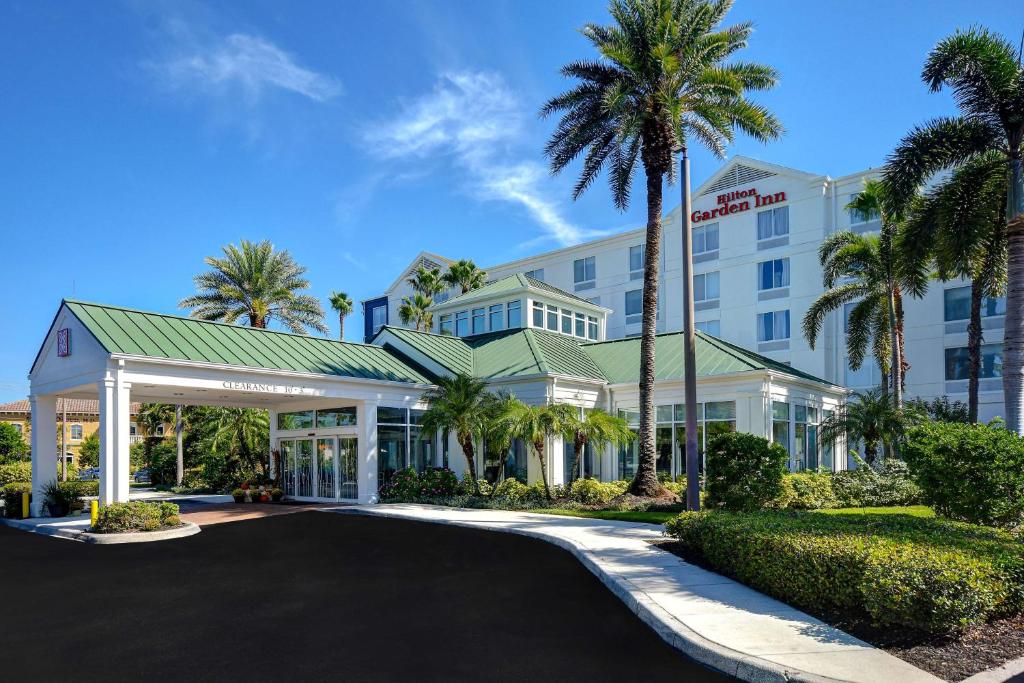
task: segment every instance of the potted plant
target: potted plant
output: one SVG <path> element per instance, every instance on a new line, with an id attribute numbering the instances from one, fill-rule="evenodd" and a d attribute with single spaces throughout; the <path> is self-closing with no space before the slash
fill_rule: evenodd
<path id="1" fill-rule="evenodd" d="M 246 491 L 241 488 L 237 488 L 233 490 L 232 495 L 235 503 L 244 503 L 246 499 Z"/>
<path id="2" fill-rule="evenodd" d="M 54 480 L 44 486 L 43 492 L 48 513 L 52 517 L 66 517 L 70 513 L 72 505 L 79 499 L 77 482 L 59 482 Z"/>
<path id="3" fill-rule="evenodd" d="M 271 492 L 271 500 L 274 502 L 280 502 L 283 498 L 284 493 L 282 489 L 278 488 L 274 488 Z"/>

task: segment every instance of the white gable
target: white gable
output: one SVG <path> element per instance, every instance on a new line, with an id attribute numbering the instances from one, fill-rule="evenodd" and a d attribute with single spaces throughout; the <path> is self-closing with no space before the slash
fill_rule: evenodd
<path id="1" fill-rule="evenodd" d="M 42 345 L 29 375 L 33 393 L 50 393 L 72 387 L 97 382 L 105 371 L 110 354 L 99 343 L 82 323 L 66 306 L 62 305 Z M 58 338 L 62 333 L 65 329 L 69 345 L 66 355 L 58 354 Z"/>

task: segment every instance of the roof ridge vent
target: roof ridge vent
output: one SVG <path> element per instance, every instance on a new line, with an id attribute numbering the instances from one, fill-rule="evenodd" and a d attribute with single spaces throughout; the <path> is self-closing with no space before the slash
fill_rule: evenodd
<path id="1" fill-rule="evenodd" d="M 777 175 L 776 173 L 756 168 L 743 164 L 737 164 L 731 169 L 706 189 L 701 195 L 702 196 L 720 192 L 737 186 L 749 184 L 759 180 Z"/>

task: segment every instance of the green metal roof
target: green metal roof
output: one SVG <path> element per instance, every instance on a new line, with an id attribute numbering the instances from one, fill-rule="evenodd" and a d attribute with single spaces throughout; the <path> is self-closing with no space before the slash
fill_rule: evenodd
<path id="1" fill-rule="evenodd" d="M 473 351 L 463 338 L 446 335 L 419 332 L 406 328 L 389 326 L 385 326 L 381 329 L 386 329 L 403 341 L 409 344 L 442 366 L 455 373 L 473 374 Z"/>
<path id="2" fill-rule="evenodd" d="M 67 307 L 109 353 L 298 372 L 356 378 L 416 383 L 431 383 L 428 377 L 379 346 L 336 341 L 323 338 L 205 321 L 189 318 L 75 301 L 64 301 Z"/>
<path id="3" fill-rule="evenodd" d="M 442 307 L 447 308 L 453 304 L 461 305 L 503 294 L 529 290 L 534 290 L 567 298 L 593 306 L 591 302 L 576 295 L 520 273 L 516 273 L 490 282 L 477 289 L 461 294 L 446 301 L 438 303 L 435 307 Z"/>
<path id="4" fill-rule="evenodd" d="M 704 333 L 698 332 L 695 349 L 697 377 L 708 377 L 755 370 L 769 370 L 828 385 L 832 383 Z M 640 375 L 640 337 L 582 344 L 583 350 L 595 361 L 610 383 L 638 383 Z M 683 353 L 683 333 L 677 332 L 656 335 L 655 380 L 681 379 L 685 377 Z"/>

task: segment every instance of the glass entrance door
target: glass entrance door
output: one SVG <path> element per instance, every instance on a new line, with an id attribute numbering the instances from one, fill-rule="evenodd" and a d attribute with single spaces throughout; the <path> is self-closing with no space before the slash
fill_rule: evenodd
<path id="1" fill-rule="evenodd" d="M 313 439 L 296 439 L 295 444 L 295 496 L 300 497 L 313 497 L 314 493 L 313 464 Z"/>
<path id="2" fill-rule="evenodd" d="M 316 458 L 316 490 L 314 494 L 317 498 L 336 498 L 335 485 L 336 449 L 336 441 L 334 437 L 317 439 Z"/>
<path id="3" fill-rule="evenodd" d="M 340 437 L 338 441 L 338 468 L 339 494 L 340 498 L 349 499 L 358 499 L 358 440 L 354 437 Z"/>
<path id="4" fill-rule="evenodd" d="M 281 440 L 279 448 L 280 458 L 280 470 L 284 492 L 286 496 L 295 496 L 295 474 L 294 451 L 294 440 Z"/>

